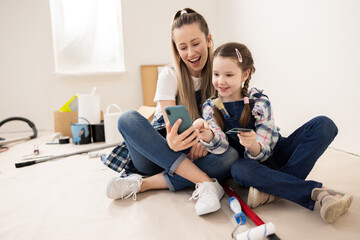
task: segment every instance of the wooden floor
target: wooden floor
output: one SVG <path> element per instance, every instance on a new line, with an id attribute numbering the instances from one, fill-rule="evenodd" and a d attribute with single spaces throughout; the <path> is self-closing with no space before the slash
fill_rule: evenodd
<path id="1" fill-rule="evenodd" d="M 71 144 L 63 145 L 45 145 L 51 140 L 52 132 L 40 132 L 38 138 L 28 141 L 11 145 L 8 151 L 0 153 L 0 240 L 27 239 L 85 239 L 89 240 L 94 239 L 165 239 L 231 239 L 231 234 L 236 224 L 228 205 L 228 195 L 221 199 L 222 206 L 219 211 L 202 217 L 197 216 L 194 209 L 195 201 L 187 201 L 191 196 L 193 189 L 173 193 L 167 190 L 151 191 L 137 195 L 136 202 L 131 199 L 112 201 L 106 197 L 105 192 L 108 180 L 118 174 L 105 166 L 96 158 L 90 158 L 86 155 L 78 155 L 21 168 L 15 168 L 14 164 L 20 161 L 21 156 L 32 153 L 34 144 L 38 143 L 41 155 L 57 155 L 100 146 L 102 143 L 76 146 Z M 253 210 L 266 222 L 274 222 L 278 236 L 282 239 L 360 239 L 360 179 L 359 175 L 360 163 L 359 157 L 332 149 L 328 149 L 319 160 L 308 178 L 323 182 L 327 186 L 333 189 L 350 193 L 354 196 L 354 201 L 347 214 L 331 225 L 324 223 L 319 214 L 319 205 L 312 212 L 287 200 L 280 200 Z M 240 187 L 241 194 L 246 199 L 247 189 Z M 107 153 L 111 151 L 111 147 L 102 151 Z M 255 226 L 249 223 L 248 227 Z"/>

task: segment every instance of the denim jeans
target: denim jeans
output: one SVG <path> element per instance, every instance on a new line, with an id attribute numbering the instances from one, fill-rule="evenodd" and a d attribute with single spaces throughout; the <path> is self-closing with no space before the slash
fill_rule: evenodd
<path id="1" fill-rule="evenodd" d="M 288 137 L 280 137 L 278 142 L 275 147 L 273 153 L 267 160 L 262 163 L 249 159 L 241 158 L 234 163 L 231 169 L 231 173 L 236 182 L 247 187 L 253 187 L 259 190 L 291 201 L 311 210 L 314 210 L 315 201 L 311 199 L 311 193 L 313 189 L 322 187 L 322 183 L 310 180 L 305 180 L 318 159 L 337 135 L 338 129 L 332 120 L 323 116 L 319 116 L 304 124 Z"/>
<path id="2" fill-rule="evenodd" d="M 130 153 L 133 164 L 140 174 L 147 175 L 154 175 L 162 172 L 169 189 L 172 191 L 180 190 L 189 187 L 193 187 L 195 184 L 174 173 L 177 168 L 187 156 L 189 149 L 182 151 L 176 152 L 169 148 L 165 138 L 161 136 L 142 115 L 135 111 L 127 111 L 122 114 L 118 121 L 118 128 L 122 135 Z M 220 155 L 210 154 L 194 161 L 194 164 L 207 174 L 209 177 L 221 180 L 230 176 L 230 170 L 232 165 L 239 157 L 237 151 L 229 146 L 229 149 L 224 153 Z"/>

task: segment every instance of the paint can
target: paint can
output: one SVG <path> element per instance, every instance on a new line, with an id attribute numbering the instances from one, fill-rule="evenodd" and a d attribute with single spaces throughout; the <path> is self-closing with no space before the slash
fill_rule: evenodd
<path id="1" fill-rule="evenodd" d="M 92 124 L 99 124 L 101 119 L 100 110 L 100 97 L 99 95 L 89 94 L 78 94 L 78 109 L 79 123 L 85 123 L 82 118 L 86 118 L 88 123 L 89 122 Z"/>
<path id="2" fill-rule="evenodd" d="M 72 119 L 71 124 L 71 130 L 73 142 L 73 144 L 78 145 L 91 143 L 91 136 L 90 127 L 90 123 L 86 118 L 76 117 Z M 82 122 L 82 123 L 78 123 L 73 123 L 74 119 L 82 120 Z M 85 123 L 84 124 L 83 122 L 87 122 Z"/>
<path id="3" fill-rule="evenodd" d="M 99 123 L 101 124 L 91 124 L 92 136 L 93 143 L 94 142 L 105 142 L 105 137 L 104 126 L 104 122 Z"/>

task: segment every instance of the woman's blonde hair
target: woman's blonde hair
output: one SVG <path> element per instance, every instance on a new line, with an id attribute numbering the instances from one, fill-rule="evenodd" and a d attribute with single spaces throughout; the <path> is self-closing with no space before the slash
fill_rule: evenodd
<path id="1" fill-rule="evenodd" d="M 195 89 L 193 81 L 188 68 L 181 58 L 173 38 L 173 33 L 174 29 L 180 28 L 184 25 L 189 25 L 194 23 L 198 23 L 201 31 L 202 31 L 208 40 L 209 35 L 209 29 L 204 17 L 195 11 L 189 8 L 186 8 L 177 12 L 173 20 L 171 31 L 171 44 L 173 60 L 177 76 L 178 84 L 178 100 L 177 104 L 186 106 L 191 117 L 193 121 L 197 118 L 200 117 L 196 100 L 195 95 Z M 212 44 L 208 49 L 208 57 L 204 66 L 201 73 L 201 99 L 203 104 L 206 100 L 206 99 L 213 95 L 215 91 L 211 81 L 212 73 L 212 69 L 211 62 L 213 53 L 213 49 Z"/>

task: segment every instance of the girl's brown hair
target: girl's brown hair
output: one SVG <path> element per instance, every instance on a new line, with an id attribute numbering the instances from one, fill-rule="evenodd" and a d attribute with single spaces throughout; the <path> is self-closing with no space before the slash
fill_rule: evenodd
<path id="1" fill-rule="evenodd" d="M 254 61 L 251 53 L 247 47 L 243 44 L 234 42 L 230 42 L 222 45 L 215 50 L 214 54 L 214 58 L 219 57 L 230 58 L 237 62 L 239 67 L 243 73 L 249 70 L 249 75 L 243 85 L 241 92 L 242 97 L 248 97 L 248 89 L 251 78 L 251 75 L 255 72 Z M 239 121 L 241 127 L 245 127 L 249 124 L 251 117 L 251 110 L 249 104 L 245 104 L 245 105 L 240 118 Z M 216 121 L 223 130 L 225 126 L 225 124 L 223 117 L 220 111 L 214 106 L 214 116 Z M 237 54 L 236 49 L 241 53 L 242 61 L 240 62 Z M 217 93 L 216 93 L 214 97 L 217 97 Z"/>
<path id="2" fill-rule="evenodd" d="M 207 40 L 209 36 L 209 29 L 204 17 L 195 11 L 189 8 L 186 8 L 177 12 L 174 17 L 171 30 L 171 44 L 173 59 L 174 64 L 177 76 L 178 84 L 178 104 L 185 105 L 193 121 L 197 118 L 200 117 L 196 101 L 195 94 L 195 90 L 193 81 L 189 71 L 186 65 L 182 60 L 178 51 L 175 43 L 173 37 L 173 33 L 174 29 L 180 28 L 185 25 L 189 25 L 195 23 L 197 23 Z M 203 104 L 208 98 L 214 94 L 215 90 L 211 82 L 212 70 L 211 59 L 212 61 L 213 48 L 211 45 L 208 49 L 208 57 L 205 65 L 201 73 L 201 99 Z"/>

